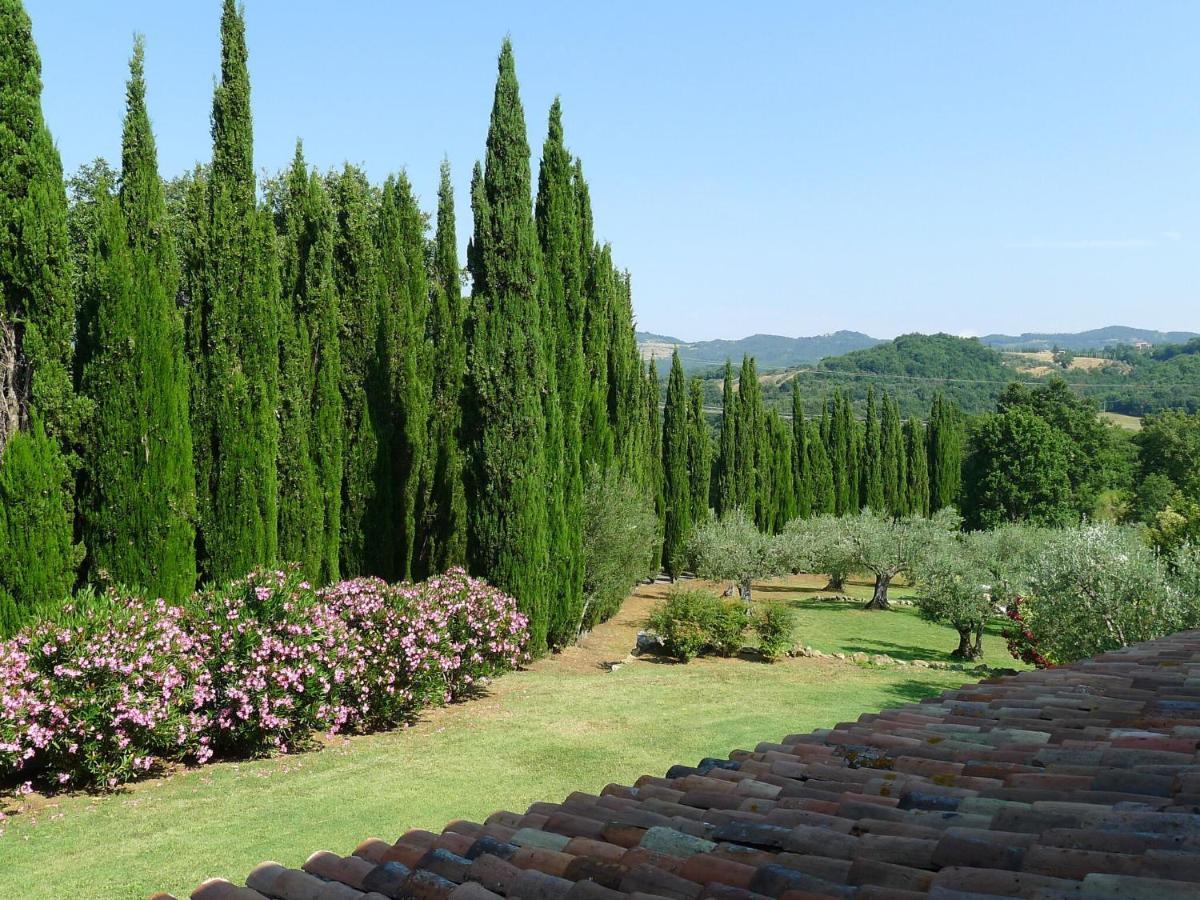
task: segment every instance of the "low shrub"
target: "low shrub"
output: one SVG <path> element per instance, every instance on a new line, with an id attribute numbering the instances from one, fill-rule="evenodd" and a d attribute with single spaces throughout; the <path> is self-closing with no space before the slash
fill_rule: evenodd
<path id="1" fill-rule="evenodd" d="M 480 679 L 516 666 L 522 659 L 527 623 L 512 598 L 457 569 L 421 584 L 390 586 L 376 579 L 356 579 L 316 591 L 293 569 L 258 572 L 222 588 L 199 593 L 184 607 L 111 593 L 81 609 L 68 609 L 59 619 L 28 626 L 0 647 L 0 784 L 110 788 L 172 762 L 205 763 L 216 755 L 247 755 L 295 749 L 307 743 L 315 732 L 361 731 L 394 725 L 412 718 L 422 708 L 459 699 Z"/>
<path id="2" fill-rule="evenodd" d="M 659 636 L 667 653 L 685 663 L 705 651 L 724 656 L 731 656 L 741 648 L 743 636 L 749 623 L 747 607 L 739 601 L 723 599 L 708 591 L 688 588 L 677 588 L 670 591 L 666 600 L 653 610 L 647 621 L 647 626 Z"/>
<path id="3" fill-rule="evenodd" d="M 751 617 L 751 627 L 757 635 L 759 651 L 765 659 L 772 662 L 786 654 L 792 647 L 794 628 L 794 615 L 792 610 L 779 603 L 759 604 Z"/>

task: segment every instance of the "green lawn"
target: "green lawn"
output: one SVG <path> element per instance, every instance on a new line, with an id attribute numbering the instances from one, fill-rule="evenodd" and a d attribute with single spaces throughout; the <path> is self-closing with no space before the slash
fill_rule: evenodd
<path id="1" fill-rule="evenodd" d="M 455 817 L 479 820 L 499 808 L 522 810 L 534 800 L 560 800 L 574 790 L 598 791 L 608 782 L 632 783 L 638 776 L 783 736 L 857 718 L 860 713 L 919 699 L 972 678 L 959 672 L 901 668 L 869 668 L 833 661 L 794 658 L 771 666 L 744 659 L 700 659 L 686 666 L 640 659 L 607 672 L 601 662 L 622 659 L 650 602 L 643 596 L 631 601 L 616 622 L 597 629 L 583 647 L 498 680 L 487 697 L 431 713 L 414 728 L 337 742 L 323 751 L 284 758 L 214 765 L 141 784 L 111 796 L 72 795 L 50 799 L 40 810 L 13 815 L 0 839 L 0 897 L 93 898 L 142 897 L 161 888 L 183 897 L 203 878 L 220 875 L 239 882 L 257 862 L 271 858 L 295 867 L 317 848 L 348 854 L 361 839 L 374 836 L 393 840 L 410 827 L 440 828 Z M 814 601 L 809 593 L 766 584 L 757 597 L 799 604 L 799 641 L 829 650 L 858 648 L 903 655 L 893 644 L 909 642 L 930 658 L 955 646 L 952 631 L 925 624 L 909 612 L 860 613 L 848 605 Z M 992 659 L 1002 649 L 993 638 Z"/>
<path id="2" fill-rule="evenodd" d="M 896 659 L 953 662 L 950 654 L 958 645 L 958 635 L 949 628 L 923 621 L 913 607 L 896 607 L 888 612 L 867 611 L 857 604 L 821 599 L 827 593 L 816 585 L 823 585 L 823 579 L 800 578 L 761 586 L 757 592 L 758 599 L 767 600 L 778 598 L 796 610 L 796 642 L 827 652 L 886 654 Z M 999 621 L 987 628 L 983 639 L 984 663 L 993 667 L 1022 668 L 1008 653 L 1005 640 L 1001 635 Z M 864 604 L 871 595 L 871 584 L 864 581 L 852 581 L 847 584 L 846 595 L 863 598 Z M 902 599 L 912 596 L 912 590 L 900 584 L 889 589 L 889 598 Z"/>

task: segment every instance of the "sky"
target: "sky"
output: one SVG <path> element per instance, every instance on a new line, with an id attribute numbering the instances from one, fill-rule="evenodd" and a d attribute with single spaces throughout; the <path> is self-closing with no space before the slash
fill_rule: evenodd
<path id="1" fill-rule="evenodd" d="M 768 333 L 800 336 L 851 328 L 882 338 L 913 331 L 972 334 L 1078 330 L 1111 324 L 1200 331 L 1200 3 L 1079 0 L 980 2 L 636 2 L 576 3 L 245 0 L 258 168 L 274 172 L 289 164 L 298 137 L 310 162 L 324 169 L 356 162 L 376 181 L 405 168 L 428 211 L 435 209 L 438 163 L 448 157 L 454 173 L 461 242 L 470 232 L 468 186 L 471 167 L 483 154 L 499 44 L 511 35 L 536 167 L 552 98 L 562 96 L 566 142 L 585 165 L 599 237 L 612 243 L 616 262 L 631 271 L 638 327 L 690 341 Z M 148 99 L 164 175 L 175 175 L 210 157 L 209 113 L 218 57 L 219 0 L 25 0 L 42 58 L 45 114 L 69 173 L 99 155 L 118 162 L 125 79 L 133 32 L 145 34 Z"/>

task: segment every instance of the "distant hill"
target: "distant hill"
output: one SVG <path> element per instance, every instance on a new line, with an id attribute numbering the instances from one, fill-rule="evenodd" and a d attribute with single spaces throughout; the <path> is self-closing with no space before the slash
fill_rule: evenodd
<path id="1" fill-rule="evenodd" d="M 1016 335 L 990 334 L 979 339 L 982 343 L 1003 350 L 1039 350 L 1057 348 L 1076 351 L 1107 349 L 1122 346 L 1154 346 L 1168 344 L 1183 344 L 1200 335 L 1190 332 L 1166 332 L 1122 326 L 1110 326 L 1076 333 L 1027 333 Z"/>
<path id="2" fill-rule="evenodd" d="M 838 356 L 882 343 L 879 339 L 855 331 L 839 331 L 832 334 L 791 338 L 777 335 L 757 334 L 738 340 L 716 340 L 687 343 L 667 336 L 638 332 L 637 337 L 643 358 L 669 359 L 673 350 L 678 349 L 683 367 L 693 373 L 724 365 L 727 358 L 738 366 L 746 353 L 753 356 L 760 372 L 794 367 L 818 362 L 824 358 Z"/>

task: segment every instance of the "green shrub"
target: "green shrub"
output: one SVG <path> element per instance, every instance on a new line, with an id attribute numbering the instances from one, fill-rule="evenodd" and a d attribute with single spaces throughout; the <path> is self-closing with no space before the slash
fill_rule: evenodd
<path id="1" fill-rule="evenodd" d="M 665 601 L 653 610 L 647 621 L 647 626 L 659 636 L 668 654 L 685 663 L 705 651 L 724 656 L 734 655 L 741 647 L 743 635 L 750 621 L 746 607 L 738 601 L 725 600 L 706 590 L 679 588 L 671 591 Z"/>
<path id="2" fill-rule="evenodd" d="M 784 655 L 791 649 L 794 626 L 794 614 L 790 609 L 780 603 L 760 604 L 751 617 L 751 626 L 758 637 L 760 652 L 765 659 L 772 662 Z"/>

